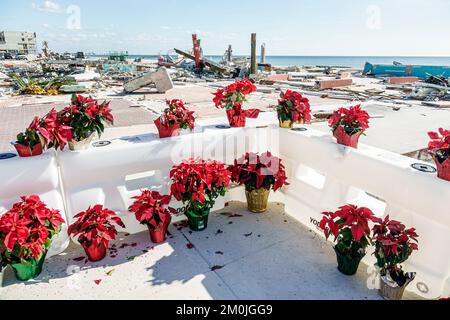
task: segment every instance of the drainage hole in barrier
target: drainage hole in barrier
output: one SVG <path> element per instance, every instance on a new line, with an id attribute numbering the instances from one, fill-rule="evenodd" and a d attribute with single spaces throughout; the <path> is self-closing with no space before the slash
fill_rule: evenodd
<path id="1" fill-rule="evenodd" d="M 108 141 L 104 140 L 106 141 L 101 141 L 93 143 L 92 146 L 96 148 L 103 147 L 107 146 L 111 144 L 111 141 Z"/>
<path id="2" fill-rule="evenodd" d="M 16 154 L 10 153 L 4 153 L 0 154 L 0 160 L 4 160 L 13 158 L 17 156 Z"/>
<path id="3" fill-rule="evenodd" d="M 301 127 L 300 128 L 296 128 L 290 129 L 293 131 L 300 132 L 304 132 L 308 130 L 307 128 Z"/>
<path id="4" fill-rule="evenodd" d="M 425 283 L 421 282 L 418 282 L 416 286 L 419 291 L 424 294 L 425 294 L 429 293 L 429 289 L 427 285 Z"/>
<path id="5" fill-rule="evenodd" d="M 436 173 L 437 171 L 438 170 L 434 167 L 430 165 L 419 163 L 415 163 L 411 165 L 412 168 L 419 171 L 427 173 Z"/>
<path id="6" fill-rule="evenodd" d="M 217 125 L 216 128 L 219 129 L 230 129 L 231 127 L 227 125 Z"/>

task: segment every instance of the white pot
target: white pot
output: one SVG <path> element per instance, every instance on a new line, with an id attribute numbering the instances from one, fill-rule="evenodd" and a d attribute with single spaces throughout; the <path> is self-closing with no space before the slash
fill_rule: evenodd
<path id="1" fill-rule="evenodd" d="M 192 129 L 180 129 L 180 135 L 187 135 L 192 133 Z"/>
<path id="2" fill-rule="evenodd" d="M 2 288 L 3 284 L 3 277 L 4 271 L 0 271 L 0 288 Z"/>
<path id="3" fill-rule="evenodd" d="M 69 145 L 69 149 L 72 151 L 76 151 L 85 150 L 89 148 L 95 136 L 95 133 L 92 133 L 89 137 L 81 141 L 72 141 L 68 143 Z"/>

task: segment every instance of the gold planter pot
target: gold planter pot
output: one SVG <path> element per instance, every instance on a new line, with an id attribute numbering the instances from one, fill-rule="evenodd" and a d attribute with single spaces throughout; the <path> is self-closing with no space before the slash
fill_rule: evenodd
<path id="1" fill-rule="evenodd" d="M 266 211 L 267 210 L 269 194 L 270 194 L 270 190 L 264 189 L 266 188 L 260 188 L 262 189 L 257 189 L 250 192 L 246 191 L 247 202 L 249 211 L 255 213 L 262 213 Z"/>
<path id="2" fill-rule="evenodd" d="M 406 287 L 414 280 L 414 276 L 410 279 L 401 287 L 400 287 L 393 281 L 389 279 L 385 276 L 381 276 L 380 283 L 380 289 L 379 291 L 381 296 L 386 300 L 402 300 Z"/>
<path id="3" fill-rule="evenodd" d="M 293 122 L 289 120 L 285 121 L 281 121 L 281 120 L 279 121 L 280 125 L 281 128 L 292 129 L 294 125 L 294 123 Z"/>
<path id="4" fill-rule="evenodd" d="M 95 137 L 95 133 L 92 133 L 89 137 L 81 141 L 71 141 L 68 143 L 70 151 L 79 151 L 88 149 L 90 146 Z"/>

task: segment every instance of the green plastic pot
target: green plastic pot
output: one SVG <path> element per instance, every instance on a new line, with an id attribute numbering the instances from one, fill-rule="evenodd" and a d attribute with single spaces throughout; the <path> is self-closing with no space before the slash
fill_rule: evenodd
<path id="1" fill-rule="evenodd" d="M 365 254 L 359 257 L 355 257 L 348 255 L 343 254 L 340 252 L 335 248 L 334 250 L 335 250 L 337 258 L 338 266 L 338 270 L 342 273 L 349 276 L 352 276 L 356 274 L 360 264 L 361 260 L 364 258 Z"/>
<path id="2" fill-rule="evenodd" d="M 3 285 L 3 272 L 4 274 L 3 270 L 0 270 L 0 289 Z"/>
<path id="3" fill-rule="evenodd" d="M 210 212 L 210 209 L 205 210 L 201 211 L 197 211 L 192 208 L 188 208 L 186 212 L 186 216 L 188 217 L 188 222 L 191 230 L 194 231 L 202 231 L 206 229 L 208 224 L 208 220 Z"/>
<path id="4" fill-rule="evenodd" d="M 33 259 L 25 262 L 11 263 L 11 267 L 13 268 L 16 278 L 20 281 L 27 281 L 33 279 L 37 277 L 41 274 L 43 265 L 47 252 L 44 252 L 41 257 L 37 260 Z"/>

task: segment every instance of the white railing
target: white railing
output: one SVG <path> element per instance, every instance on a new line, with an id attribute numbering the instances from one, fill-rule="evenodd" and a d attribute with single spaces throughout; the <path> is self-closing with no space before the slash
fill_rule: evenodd
<path id="1" fill-rule="evenodd" d="M 435 174 L 424 173 L 415 170 L 410 166 L 417 161 L 382 150 L 363 145 L 356 150 L 337 145 L 331 136 L 311 129 L 301 132 L 277 128 L 275 113 L 263 113 L 259 120 L 249 120 L 247 128 L 235 129 L 218 129 L 215 125 L 226 124 L 226 118 L 218 118 L 199 122 L 198 133 L 162 140 L 155 135 L 138 136 L 113 140 L 108 145 L 79 152 L 59 152 L 57 156 L 63 188 L 67 220 L 71 223 L 75 214 L 94 204 L 102 204 L 119 213 L 127 226 L 126 232 L 135 233 L 145 230 L 127 210 L 132 201 L 131 197 L 138 194 L 142 188 L 150 188 L 168 194 L 170 181 L 168 175 L 172 166 L 192 156 L 219 160 L 230 164 L 247 151 L 262 152 L 269 150 L 283 159 L 287 167 L 290 185 L 276 194 L 272 193 L 270 200 L 284 202 L 286 212 L 321 235 L 317 225 L 321 218 L 321 212 L 333 210 L 342 205 L 349 203 L 369 207 L 380 217 L 388 214 L 393 218 L 400 220 L 410 227 L 416 227 L 420 237 L 419 250 L 412 255 L 405 268 L 419 273 L 417 279 L 407 288 L 427 298 L 433 298 L 450 294 L 450 210 L 445 199 L 450 199 L 450 183 L 438 179 Z M 0 193 L 1 204 L 5 207 L 17 200 L 17 195 L 37 193 L 44 190 L 59 190 L 54 167 L 55 159 L 47 152 L 44 156 L 26 160 L 17 158 L 0 162 L 1 177 L 7 177 Z M 232 200 L 246 201 L 242 188 L 232 188 L 225 198 L 218 201 L 214 210 L 222 209 L 225 203 Z M 36 164 L 50 160 L 53 169 L 47 169 Z M 172 206 L 181 210 L 176 219 L 182 218 L 181 204 L 173 200 Z M 51 170 L 51 184 L 46 179 L 45 170 Z M 373 265 L 373 257 L 367 256 L 365 262 Z"/>

